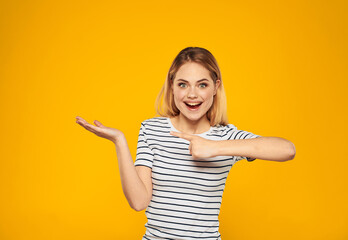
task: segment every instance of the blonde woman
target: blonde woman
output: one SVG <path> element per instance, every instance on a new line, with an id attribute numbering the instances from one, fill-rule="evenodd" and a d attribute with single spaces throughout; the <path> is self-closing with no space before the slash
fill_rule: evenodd
<path id="1" fill-rule="evenodd" d="M 215 58 L 207 49 L 196 47 L 189 47 L 182 50 L 175 58 L 170 68 L 165 82 L 156 100 L 156 107 L 158 116 L 145 120 L 141 123 L 138 141 L 136 158 L 134 164 L 125 137 L 120 130 L 104 126 L 99 121 L 94 121 L 95 126 L 88 123 L 83 119 L 77 116 L 77 122 L 88 130 L 115 143 L 123 191 L 130 205 L 134 210 L 139 211 L 146 209 L 145 213 L 147 217 L 146 230 L 142 240 L 173 239 L 200 239 L 221 240 L 218 218 L 226 179 L 231 168 L 237 161 L 244 159 L 251 161 L 258 159 L 277 161 L 285 161 L 293 159 L 296 151 L 293 143 L 283 138 L 275 137 L 263 137 L 247 131 L 237 129 L 233 124 L 228 123 L 226 105 L 226 98 L 219 67 Z"/>

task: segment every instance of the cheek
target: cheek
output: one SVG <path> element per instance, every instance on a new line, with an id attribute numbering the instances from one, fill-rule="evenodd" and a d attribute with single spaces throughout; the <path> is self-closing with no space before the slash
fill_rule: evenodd
<path id="1" fill-rule="evenodd" d="M 201 96 L 205 101 L 209 101 L 213 99 L 213 91 L 205 91 L 207 92 L 203 92 L 201 95 Z"/>
<path id="2" fill-rule="evenodd" d="M 173 93 L 174 95 L 174 99 L 180 100 L 181 99 L 185 97 L 185 92 L 184 91 L 176 90 L 174 89 Z"/>

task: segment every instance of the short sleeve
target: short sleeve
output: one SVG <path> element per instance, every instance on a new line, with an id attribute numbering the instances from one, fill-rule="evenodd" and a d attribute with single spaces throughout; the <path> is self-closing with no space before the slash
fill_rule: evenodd
<path id="1" fill-rule="evenodd" d="M 262 137 L 261 135 L 254 134 L 254 133 L 242 130 L 237 129 L 233 124 L 229 124 L 225 127 L 227 127 L 227 129 L 224 135 L 226 140 L 233 140 L 244 139 L 248 139 Z M 245 159 L 250 162 L 255 160 L 254 158 L 250 158 L 241 156 L 235 156 L 235 161 L 239 161 L 240 160 Z"/>
<path id="2" fill-rule="evenodd" d="M 154 155 L 148 144 L 146 136 L 146 129 L 144 123 L 141 123 L 141 125 L 138 137 L 137 148 L 136 159 L 134 163 L 135 166 L 146 166 L 150 168 L 152 168 L 153 161 L 154 157 Z"/>

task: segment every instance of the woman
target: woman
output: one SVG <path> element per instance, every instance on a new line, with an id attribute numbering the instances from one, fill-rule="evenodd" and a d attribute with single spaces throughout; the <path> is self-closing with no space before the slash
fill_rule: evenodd
<path id="1" fill-rule="evenodd" d="M 137 211 L 145 210 L 148 221 L 145 225 L 146 231 L 142 239 L 221 239 L 218 217 L 227 176 L 234 163 L 242 159 L 252 161 L 256 158 L 275 161 L 284 161 L 293 159 L 295 155 L 295 148 L 291 141 L 277 137 L 262 137 L 247 131 L 239 130 L 232 124 L 228 124 L 226 108 L 226 98 L 217 61 L 209 51 L 203 48 L 195 47 L 189 47 L 182 50 L 174 60 L 169 70 L 166 81 L 159 94 L 156 103 L 159 116 L 144 120 L 141 124 L 138 141 L 136 160 L 133 162 L 125 137 L 121 131 L 104 126 L 99 121 L 94 121 L 96 126 L 87 123 L 84 119 L 77 117 L 77 122 L 90 131 L 115 143 L 119 165 L 121 180 L 124 193 L 131 207 Z"/>

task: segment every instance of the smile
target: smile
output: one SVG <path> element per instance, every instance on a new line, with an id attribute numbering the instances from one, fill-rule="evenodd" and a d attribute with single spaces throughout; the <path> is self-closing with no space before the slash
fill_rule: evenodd
<path id="1" fill-rule="evenodd" d="M 200 107 L 202 103 L 203 102 L 197 103 L 186 103 L 185 101 L 185 104 L 190 111 L 195 111 L 200 108 Z"/>

